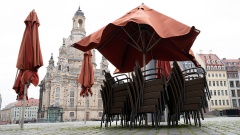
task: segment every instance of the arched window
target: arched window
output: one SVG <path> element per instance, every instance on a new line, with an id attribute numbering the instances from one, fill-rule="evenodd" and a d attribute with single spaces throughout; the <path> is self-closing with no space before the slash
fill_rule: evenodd
<path id="1" fill-rule="evenodd" d="M 57 106 L 57 108 L 60 104 L 60 88 L 58 87 L 56 88 L 55 97 L 55 106 Z"/>
<path id="2" fill-rule="evenodd" d="M 56 89 L 56 93 L 55 97 L 60 97 L 60 88 L 58 86 Z"/>
<path id="3" fill-rule="evenodd" d="M 74 97 L 74 88 L 71 88 L 70 91 L 70 97 Z"/>
<path id="4" fill-rule="evenodd" d="M 78 28 L 82 28 L 83 26 L 82 27 L 83 22 L 82 19 L 79 19 L 78 22 Z"/>

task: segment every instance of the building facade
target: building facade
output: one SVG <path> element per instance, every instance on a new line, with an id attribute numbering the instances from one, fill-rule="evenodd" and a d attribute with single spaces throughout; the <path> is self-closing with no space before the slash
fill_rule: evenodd
<path id="1" fill-rule="evenodd" d="M 0 113 L 1 119 L 2 122 L 13 123 L 15 123 L 21 119 L 22 109 L 22 101 L 19 101 L 11 103 L 4 107 Z M 38 99 L 30 98 L 26 101 L 25 105 L 24 120 L 27 121 L 33 121 L 37 119 L 37 113 L 39 101 Z"/>
<path id="2" fill-rule="evenodd" d="M 85 120 L 85 103 L 87 107 L 86 116 L 87 120 L 96 119 L 100 119 L 102 115 L 102 101 L 100 93 L 101 85 L 104 78 L 103 74 L 103 70 L 108 71 L 108 62 L 103 56 L 100 65 L 100 69 L 95 68 L 97 67 L 95 56 L 95 50 L 91 50 L 93 55 L 92 60 L 94 71 L 94 84 L 92 87 L 93 95 L 88 97 L 80 97 L 81 86 L 77 81 L 80 74 L 83 58 L 84 52 L 71 47 L 72 44 L 82 39 L 86 36 L 85 27 L 85 18 L 84 14 L 79 7 L 72 19 L 73 23 L 71 34 L 68 38 L 63 38 L 63 42 L 59 49 L 59 53 L 58 58 L 56 66 L 52 55 L 48 63 L 46 74 L 40 85 L 40 99 L 38 113 L 38 119 L 54 119 L 59 120 L 60 116 L 64 121 Z"/>
<path id="3" fill-rule="evenodd" d="M 240 59 L 229 59 L 223 58 L 222 60 L 226 68 L 228 82 L 229 84 L 230 95 L 231 101 L 230 99 L 233 108 L 236 109 L 240 109 L 240 83 L 238 71 L 240 66 Z"/>
<path id="4" fill-rule="evenodd" d="M 1 109 L 2 101 L 1 92 L 0 95 L 0 111 Z"/>
<path id="5" fill-rule="evenodd" d="M 207 72 L 207 76 L 206 76 L 210 92 L 212 96 L 209 102 L 208 103 L 209 107 L 209 111 L 213 111 L 218 110 L 220 111 L 226 109 L 230 109 L 231 107 L 230 94 L 229 89 L 227 76 L 224 63 L 220 60 L 216 54 L 212 54 L 211 50 L 209 53 L 210 54 L 203 54 L 201 53 L 196 55 L 196 59 L 199 63 L 205 70 Z"/>

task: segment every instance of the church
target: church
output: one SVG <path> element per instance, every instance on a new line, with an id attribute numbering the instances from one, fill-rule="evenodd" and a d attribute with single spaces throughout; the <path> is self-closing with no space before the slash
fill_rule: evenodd
<path id="1" fill-rule="evenodd" d="M 91 50 L 92 52 L 92 62 L 94 70 L 94 84 L 92 87 L 93 96 L 85 97 L 80 96 L 81 86 L 77 81 L 80 74 L 80 70 L 82 65 L 83 57 L 84 52 L 71 47 L 72 44 L 82 39 L 86 36 L 85 25 L 85 17 L 83 12 L 79 7 L 72 19 L 73 23 L 71 34 L 68 38 L 63 38 L 62 44 L 59 48 L 59 52 L 57 61 L 56 66 L 52 55 L 47 66 L 47 70 L 45 76 L 39 85 L 40 87 L 38 117 L 38 119 L 42 119 L 50 121 L 79 121 L 85 119 L 85 102 L 86 104 L 86 120 L 99 120 L 102 115 L 103 106 L 100 91 L 102 82 L 104 78 L 103 74 L 103 70 L 109 71 L 108 66 L 108 61 L 103 56 L 100 65 L 100 69 L 97 69 L 95 50 Z"/>

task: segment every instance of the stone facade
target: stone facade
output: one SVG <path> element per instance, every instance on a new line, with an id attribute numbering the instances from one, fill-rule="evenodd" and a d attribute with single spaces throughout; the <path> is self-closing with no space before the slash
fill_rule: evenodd
<path id="1" fill-rule="evenodd" d="M 77 81 L 79 76 L 82 64 L 83 56 L 84 52 L 71 47 L 72 44 L 84 38 L 86 33 L 85 30 L 85 18 L 84 14 L 79 7 L 79 8 L 73 17 L 73 26 L 71 31 L 71 35 L 67 38 L 63 38 L 63 42 L 59 49 L 59 53 L 58 58 L 56 66 L 54 62 L 53 56 L 50 58 L 46 74 L 40 85 L 40 98 L 38 114 L 38 118 L 42 118 L 47 119 L 49 114 L 47 112 L 48 107 L 58 107 L 63 109 L 63 121 L 83 120 L 85 117 L 85 104 L 86 102 L 87 109 L 86 113 L 89 120 L 94 119 L 100 119 L 102 114 L 102 101 L 100 93 L 100 89 L 104 78 L 103 74 L 103 70 L 108 70 L 108 62 L 103 56 L 100 65 L 100 69 L 96 68 L 97 64 L 95 58 L 95 50 L 92 50 L 93 57 L 92 58 L 92 62 L 94 70 L 94 79 L 95 81 L 92 87 L 93 95 L 89 97 L 80 97 L 81 86 Z"/>

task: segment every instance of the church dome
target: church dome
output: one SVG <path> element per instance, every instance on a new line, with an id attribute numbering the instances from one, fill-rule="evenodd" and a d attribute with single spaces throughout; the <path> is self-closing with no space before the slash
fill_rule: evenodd
<path id="1" fill-rule="evenodd" d="M 76 11 L 75 15 L 82 16 L 84 16 L 84 14 L 81 10 L 79 5 L 79 7 L 77 11 Z"/>

